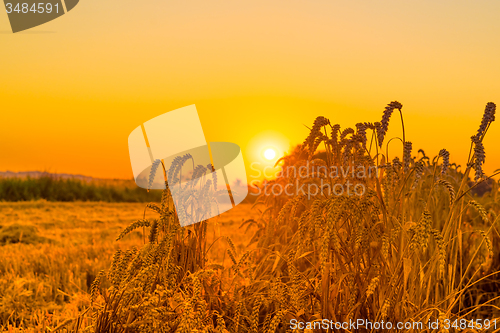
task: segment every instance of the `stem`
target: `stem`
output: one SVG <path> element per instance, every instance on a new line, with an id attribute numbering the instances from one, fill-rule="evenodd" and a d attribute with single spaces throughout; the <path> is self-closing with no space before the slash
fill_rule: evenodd
<path id="1" fill-rule="evenodd" d="M 387 142 L 386 147 L 386 154 L 387 162 L 391 161 L 390 160 L 389 155 L 389 144 L 392 140 L 397 139 L 401 140 L 401 138 L 397 137 L 393 137 L 395 138 L 392 138 Z M 402 141 L 403 145 L 403 150 L 404 148 L 404 138 Z"/>
<path id="2" fill-rule="evenodd" d="M 402 125 L 403 143 L 404 142 L 406 142 L 405 137 L 405 130 L 403 117 L 402 110 L 400 109 L 397 110 L 399 111 Z"/>
<path id="3" fill-rule="evenodd" d="M 435 163 L 434 168 L 432 180 L 433 184 L 430 189 L 428 197 L 426 203 L 426 209 L 429 210 L 429 204 L 431 197 L 433 191 L 436 185 L 436 174 L 438 163 L 440 157 L 438 154 L 438 157 Z"/>
<path id="4" fill-rule="evenodd" d="M 328 171 L 329 170 L 331 170 L 333 163 L 331 159 L 333 158 L 333 154 L 329 146 L 328 141 L 329 138 L 327 132 L 326 127 L 325 125 L 324 129 L 326 140 L 324 140 L 325 149 L 327 156 Z M 330 185 L 333 189 L 333 181 L 331 177 L 329 177 Z"/>
<path id="5" fill-rule="evenodd" d="M 379 179 L 383 172 L 383 170 L 381 170 L 377 176 L 375 180 L 376 180 L 376 190 L 379 197 L 379 201 L 380 201 L 382 207 L 382 211 L 384 219 L 385 224 L 386 226 L 388 222 L 387 215 L 387 209 L 384 202 L 384 198 L 383 197 Z M 375 139 L 376 154 L 377 160 L 376 164 L 377 168 L 377 171 L 379 171 L 379 163 L 378 142 L 378 138 L 376 132 L 376 130 L 373 130 L 374 135 Z"/>
<path id="6" fill-rule="evenodd" d="M 372 131 L 372 136 L 370 142 L 369 153 L 370 155 L 371 151 L 374 139 L 375 139 L 375 130 Z"/>

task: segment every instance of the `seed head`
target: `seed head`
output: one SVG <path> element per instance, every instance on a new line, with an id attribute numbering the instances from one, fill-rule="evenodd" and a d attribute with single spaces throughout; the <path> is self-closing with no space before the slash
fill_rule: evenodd
<path id="1" fill-rule="evenodd" d="M 381 122 L 380 134 L 379 132 L 378 135 L 379 146 L 382 146 L 383 141 L 388 129 L 389 125 L 390 118 L 395 108 L 401 110 L 402 106 L 402 104 L 396 101 L 392 101 L 394 102 L 389 103 L 385 108 Z"/>
<path id="2" fill-rule="evenodd" d="M 335 124 L 332 128 L 331 133 L 331 143 L 333 146 L 337 146 L 338 140 L 338 133 L 340 132 L 340 128 L 341 128 L 339 124 Z"/>
<path id="3" fill-rule="evenodd" d="M 495 103 L 490 102 L 486 105 L 485 109 L 481 123 L 476 136 L 480 137 L 484 134 L 486 130 L 488 125 L 495 120 L 495 113 L 496 107 Z"/>
<path id="4" fill-rule="evenodd" d="M 308 136 L 303 143 L 302 147 L 305 149 L 309 146 L 310 153 L 314 153 L 313 149 L 315 145 L 316 141 L 316 138 L 321 137 L 322 137 L 321 129 L 322 127 L 330 124 L 329 120 L 322 116 L 320 116 L 315 119 L 313 126 Z"/>
<path id="5" fill-rule="evenodd" d="M 484 146 L 481 141 L 479 135 L 475 135 L 471 137 L 471 139 L 474 144 L 474 155 L 475 159 L 474 162 L 473 167 L 475 171 L 475 177 L 474 179 L 476 183 L 480 178 L 482 178 L 484 174 L 482 168 L 482 166 L 485 160 L 485 155 Z"/>
<path id="6" fill-rule="evenodd" d="M 403 161 L 403 169 L 404 173 L 407 173 L 409 170 L 410 163 L 411 159 L 412 143 L 408 141 L 406 142 L 404 142 Z"/>
<path id="7" fill-rule="evenodd" d="M 160 159 L 156 159 L 153 163 L 151 167 L 149 178 L 148 186 L 148 190 L 151 188 L 156 174 L 156 172 L 161 161 Z"/>
<path id="8" fill-rule="evenodd" d="M 360 141 L 362 142 L 364 148 L 365 147 L 366 147 L 367 140 L 366 129 L 366 125 L 363 123 L 359 123 L 357 124 L 356 125 L 357 131 L 357 135 Z"/>
<path id="9" fill-rule="evenodd" d="M 399 158 L 399 157 L 396 156 L 393 160 L 392 164 L 393 164 L 395 170 L 398 171 L 399 171 L 402 166 L 402 164 Z"/>
<path id="10" fill-rule="evenodd" d="M 417 187 L 424 172 L 424 166 L 423 162 L 419 161 L 415 163 L 415 177 L 414 182 L 412 186 L 411 190 L 413 190 Z"/>
<path id="11" fill-rule="evenodd" d="M 450 154 L 446 149 L 442 149 L 439 153 L 439 156 L 443 158 L 443 161 L 441 171 L 441 175 L 444 175 L 448 169 L 449 167 L 449 158 Z"/>

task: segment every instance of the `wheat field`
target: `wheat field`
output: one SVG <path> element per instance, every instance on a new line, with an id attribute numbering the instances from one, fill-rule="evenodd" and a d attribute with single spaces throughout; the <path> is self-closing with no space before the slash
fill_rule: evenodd
<path id="1" fill-rule="evenodd" d="M 0 319 L 4 330 L 87 332 L 265 332 L 390 332 L 500 331 L 499 256 L 500 244 L 497 223 L 500 210 L 498 182 L 482 173 L 486 155 L 483 140 L 495 119 L 495 104 L 488 102 L 482 116 L 478 112 L 478 131 L 462 134 L 471 136 L 469 161 L 454 161 L 444 146 L 435 157 L 415 148 L 404 132 L 403 107 L 398 101 L 386 105 L 380 122 L 358 124 L 353 128 L 343 128 L 324 117 L 317 117 L 303 143 L 280 160 L 282 174 L 259 184 L 260 195 L 253 205 L 243 204 L 216 218 L 185 227 L 180 226 L 178 214 L 189 215 L 189 210 L 175 210 L 171 191 L 183 191 L 185 203 L 206 205 L 206 190 L 216 180 L 204 177 L 202 189 L 174 187 L 182 169 L 191 156 L 182 156 L 170 166 L 157 164 L 154 172 L 162 172 L 167 182 L 160 202 L 146 204 L 80 203 L 52 203 L 41 201 L 22 203 L 0 203 L 2 246 Z M 358 320 L 394 326 L 353 328 L 342 324 Z M 403 128 L 402 138 L 386 138 L 389 125 Z M 423 323 L 420 327 L 395 328 L 396 323 Z"/>

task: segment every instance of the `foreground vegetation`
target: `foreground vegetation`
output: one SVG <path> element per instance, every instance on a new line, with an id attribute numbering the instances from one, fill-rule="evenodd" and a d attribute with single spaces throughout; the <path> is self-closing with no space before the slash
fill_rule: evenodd
<path id="1" fill-rule="evenodd" d="M 235 240 L 237 233 L 210 236 L 211 221 L 206 221 L 181 228 L 177 213 L 189 218 L 210 201 L 204 195 L 215 180 L 210 177 L 203 178 L 202 189 L 176 186 L 182 166 L 192 158 L 188 155 L 175 160 L 173 165 L 163 170 L 165 178 L 171 180 L 163 194 L 160 202 L 146 205 L 147 214 L 115 234 L 124 245 L 146 229 L 146 241 L 136 246 L 125 246 L 115 252 L 109 266 L 99 272 L 90 287 L 90 301 L 76 317 L 69 317 L 63 328 L 69 331 L 113 332 L 291 332 L 290 322 L 310 323 L 310 331 L 322 332 L 318 324 L 323 318 L 339 323 L 360 319 L 376 322 L 440 322 L 440 328 L 423 327 L 405 330 L 411 332 L 441 331 L 449 320 L 449 326 L 467 319 L 500 319 L 498 216 L 500 211 L 497 182 L 480 198 L 472 192 L 486 179 L 482 169 L 486 154 L 482 142 L 495 117 L 495 105 L 488 102 L 478 130 L 471 139 L 470 156 L 462 171 L 450 161 L 449 153 L 444 149 L 431 159 L 422 150 L 415 153 L 403 130 L 403 137 L 390 140 L 385 138 L 393 112 L 403 117 L 401 104 L 393 101 L 385 109 L 381 123 L 357 123 L 356 129 L 343 129 L 318 116 L 305 143 L 281 160 L 282 170 L 303 170 L 298 173 L 286 173 L 261 185 L 289 191 L 267 191 L 256 201 L 254 209 L 261 211 L 259 216 L 242 222 L 240 236 L 245 229 L 252 233 L 241 247 Z M 330 191 L 337 185 L 344 188 L 360 185 L 365 190 L 352 195 Z M 170 191 L 184 191 L 182 208 L 176 213 Z M 374 174 L 330 172 L 332 168 L 352 170 L 377 170 Z M 473 332 L 481 329 L 467 321 L 467 329 Z M 358 327 L 357 332 L 375 331 Z M 316 191 L 300 192 L 305 187 Z"/>
<path id="2" fill-rule="evenodd" d="M 91 305 L 90 288 L 99 271 L 108 268 L 111 264 L 114 252 L 120 249 L 124 251 L 134 246 L 139 247 L 144 244 L 144 235 L 142 229 L 130 234 L 126 239 L 116 242 L 116 237 L 139 216 L 144 215 L 144 205 L 135 203 L 107 203 L 81 202 L 65 203 L 41 200 L 32 202 L 0 202 L 0 331 L 16 328 L 20 331 L 33 332 L 45 332 L 70 323 Z M 245 217 L 251 216 L 251 205 L 241 205 L 234 210 L 211 221 L 207 241 L 215 239 L 222 234 L 231 236 L 235 241 L 237 247 L 240 251 L 246 242 L 238 227 Z M 216 243 L 211 249 L 212 259 L 223 264 L 229 260 L 220 244 Z M 91 324 L 90 317 L 82 321 L 83 326 Z"/>
<path id="3" fill-rule="evenodd" d="M 244 222 L 259 228 L 250 242 L 258 246 L 242 253 L 236 250 L 230 238 L 226 238 L 228 254 L 232 261 L 230 266 L 215 265 L 207 260 L 206 221 L 184 228 L 179 225 L 168 186 L 159 205 L 151 204 L 147 208 L 157 213 L 157 218 L 138 220 L 127 231 L 146 226 L 150 228 L 149 243 L 142 248 L 116 253 L 110 269 L 100 273 L 92 289 L 96 318 L 90 330 L 97 332 L 290 332 L 290 321 L 308 323 L 310 328 L 322 329 L 316 322 L 326 319 L 341 323 L 361 318 L 373 322 L 427 322 L 439 320 L 441 330 L 448 323 L 480 318 L 492 320 L 498 316 L 498 234 L 495 226 L 498 216 L 498 185 L 482 199 L 472 197 L 469 175 L 473 176 L 472 187 L 485 179 L 482 169 L 485 157 L 482 141 L 495 117 L 495 104 L 488 103 L 479 128 L 471 140 L 471 153 L 463 173 L 450 163 L 448 152 L 444 149 L 432 160 L 422 152 L 414 155 L 411 142 L 405 139 L 403 122 L 402 159 L 388 157 L 389 140 L 385 140 L 391 115 L 397 111 L 403 120 L 402 104 L 393 102 L 387 106 L 380 123 L 358 123 L 355 129 L 342 129 L 323 117 L 318 117 L 303 145 L 284 158 L 282 168 L 307 171 L 303 173 L 287 173 L 265 184 L 288 190 L 267 192 L 255 204 L 263 208 L 261 218 Z M 355 184 L 366 189 L 359 195 L 338 194 L 330 191 L 300 192 L 304 184 L 315 184 L 317 189 Z M 176 188 L 187 192 L 185 206 L 180 212 L 185 217 L 191 205 L 203 205 L 197 189 Z M 173 188 L 183 164 L 192 157 L 186 155 L 175 162 L 165 174 Z M 373 176 L 351 172 L 332 175 L 329 171 L 332 167 L 368 170 L 376 168 Z M 314 158 L 320 145 L 324 146 L 323 158 Z M 424 327 L 412 331 L 440 330 Z M 211 185 L 211 179 L 206 179 L 203 188 Z M 373 331 L 358 327 L 357 331 Z"/>
<path id="4" fill-rule="evenodd" d="M 0 327 L 6 329 L 9 324 L 21 328 L 33 327 L 41 329 L 48 327 L 54 328 L 68 318 L 77 316 L 79 311 L 90 305 L 88 296 L 91 284 L 100 269 L 107 267 L 114 252 L 121 246 L 127 247 L 140 244 L 143 236 L 133 235 L 126 243 L 120 244 L 113 242 L 114 234 L 121 231 L 123 224 L 130 223 L 142 210 L 142 204 L 68 203 L 54 203 L 41 200 L 33 202 L 0 202 Z"/>

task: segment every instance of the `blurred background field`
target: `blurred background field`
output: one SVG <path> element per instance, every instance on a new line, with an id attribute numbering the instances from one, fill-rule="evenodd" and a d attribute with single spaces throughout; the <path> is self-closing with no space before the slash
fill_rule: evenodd
<path id="1" fill-rule="evenodd" d="M 63 323 L 69 318 L 75 318 L 90 305 L 89 293 L 91 284 L 100 270 L 109 268 L 114 254 L 117 249 L 127 250 L 134 246 L 141 248 L 144 240 L 142 230 L 133 232 L 120 241 L 114 241 L 125 227 L 144 216 L 145 205 L 141 203 L 71 202 L 52 202 L 45 200 L 23 202 L 0 202 L 0 330 L 8 330 L 9 325 L 19 328 L 29 328 L 35 331 L 45 332 L 47 327 L 54 328 Z M 211 261 L 223 264 L 227 260 L 225 252 L 226 244 L 220 241 L 221 236 L 230 236 L 241 250 L 248 242 L 245 232 L 238 228 L 242 220 L 252 217 L 251 205 L 244 204 L 210 221 L 207 236 L 209 244 L 214 243 L 210 251 Z"/>
<path id="2" fill-rule="evenodd" d="M 50 201 L 57 201 L 68 202 L 77 200 L 82 201 L 126 202 L 140 202 L 159 201 L 161 195 L 159 191 L 154 191 L 148 192 L 143 189 L 138 187 L 133 180 L 96 179 L 89 177 L 62 177 L 58 175 L 50 174 L 42 174 L 39 176 L 28 175 L 27 177 L 3 177 L 0 173 L 0 201 L 26 201 L 44 199 Z"/>

